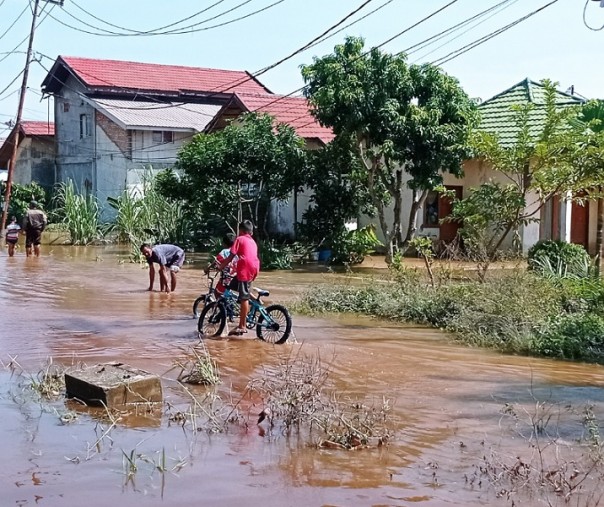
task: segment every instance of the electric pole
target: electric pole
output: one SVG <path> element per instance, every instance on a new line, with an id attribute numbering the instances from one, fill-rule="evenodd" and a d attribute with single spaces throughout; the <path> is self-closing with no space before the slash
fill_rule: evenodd
<path id="1" fill-rule="evenodd" d="M 8 209 L 9 208 L 12 186 L 12 181 L 14 174 L 14 169 L 18 148 L 23 109 L 28 79 L 29 69 L 32 58 L 34 36 L 40 0 L 34 0 L 32 11 L 32 20 L 29 37 L 28 47 L 26 55 L 26 60 L 23 75 L 15 124 L 12 152 L 9 164 L 4 198 L 4 202 L 0 227 L 0 231 L 4 231 L 6 225 Z M 63 6 L 63 0 L 44 0 L 51 3 Z"/>

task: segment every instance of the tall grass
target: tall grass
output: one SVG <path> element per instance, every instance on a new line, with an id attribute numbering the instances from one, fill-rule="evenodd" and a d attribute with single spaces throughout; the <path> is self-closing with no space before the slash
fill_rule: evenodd
<path id="1" fill-rule="evenodd" d="M 71 243 L 75 245 L 86 245 L 91 243 L 100 237 L 100 221 L 99 206 L 95 197 L 89 195 L 85 196 L 77 193 L 72 180 L 67 181 L 69 182 L 59 184 L 55 197 L 56 215 L 60 217 L 60 221 L 64 224 L 69 232 Z"/>
<path id="2" fill-rule="evenodd" d="M 154 178 L 150 172 L 143 176 L 142 189 L 126 189 L 119 198 L 108 198 L 108 202 L 117 212 L 116 219 L 110 228 L 117 232 L 119 240 L 130 245 L 131 249 L 131 257 L 136 260 L 140 259 L 139 247 L 142 242 L 183 244 L 188 240 L 189 228 L 181 202 L 168 200 L 160 194 L 156 186 Z"/>

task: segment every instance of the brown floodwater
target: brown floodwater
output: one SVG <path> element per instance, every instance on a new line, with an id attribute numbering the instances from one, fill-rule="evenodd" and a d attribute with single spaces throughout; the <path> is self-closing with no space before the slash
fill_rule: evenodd
<path id="1" fill-rule="evenodd" d="M 388 445 L 352 451 L 315 448 L 304 434 L 286 435 L 255 425 L 259 408 L 248 402 L 238 407 L 247 423 L 232 424 L 226 433 L 187 430 L 167 416 L 192 401 L 175 381 L 174 361 L 199 342 L 190 306 L 202 287 L 201 262 L 184 266 L 175 295 L 146 292 L 148 273 L 139 265 L 129 264 L 116 248 L 45 247 L 42 259 L 0 256 L 0 358 L 5 366 L 0 371 L 0 506 L 154 506 L 193 505 L 262 507 L 283 506 L 403 506 L 538 505 L 564 501 L 551 492 L 536 492 L 527 487 L 507 497 L 480 472 L 481 465 L 502 463 L 542 448 L 528 437 L 540 410 L 550 410 L 541 420 L 556 444 L 558 464 L 566 464 L 583 452 L 576 444 L 582 434 L 581 413 L 589 403 L 596 421 L 604 418 L 604 371 L 602 366 L 508 356 L 455 344 L 442 332 L 415 326 L 402 326 L 359 317 L 312 318 L 295 315 L 293 342 L 277 347 L 252 339 L 205 340 L 207 348 L 219 366 L 223 381 L 217 390 L 223 400 L 240 398 L 248 382 L 287 356 L 306 355 L 319 358 L 330 370 L 330 385 L 342 400 L 361 400 L 368 405 L 390 400 L 392 436 Z M 166 407 L 151 413 L 126 414 L 113 425 L 101 411 L 82 408 L 69 399 L 40 404 L 25 387 L 29 372 L 35 375 L 49 359 L 64 366 L 117 360 L 162 376 Z M 271 301 L 284 302 L 323 283 L 334 283 L 344 276 L 315 270 L 263 273 L 256 284 L 272 290 Z M 594 505 L 601 484 L 591 478 L 583 486 L 593 497 L 572 496 L 575 505 Z M 135 473 L 127 474 L 125 455 L 137 456 Z M 74 411 L 78 417 L 67 425 L 60 416 Z M 192 387 L 192 394 L 202 396 L 209 388 Z M 518 417 L 505 417 L 506 408 Z"/>

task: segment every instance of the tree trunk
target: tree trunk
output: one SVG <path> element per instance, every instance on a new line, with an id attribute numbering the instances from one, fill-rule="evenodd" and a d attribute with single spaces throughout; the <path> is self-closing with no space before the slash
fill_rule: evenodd
<path id="1" fill-rule="evenodd" d="M 597 220 L 596 243 L 596 272 L 598 277 L 602 276 L 602 270 L 603 264 L 602 255 L 602 251 L 604 239 L 604 199 L 600 196 L 597 201 Z M 602 191 L 602 186 L 599 189 L 600 194 Z"/>
<path id="2" fill-rule="evenodd" d="M 423 206 L 427 198 L 429 191 L 424 189 L 419 197 L 416 189 L 413 189 L 413 200 L 410 212 L 409 218 L 409 222 L 406 235 L 403 244 L 403 248 L 407 248 L 408 243 L 415 237 L 417 230 L 417 220 L 419 211 Z"/>

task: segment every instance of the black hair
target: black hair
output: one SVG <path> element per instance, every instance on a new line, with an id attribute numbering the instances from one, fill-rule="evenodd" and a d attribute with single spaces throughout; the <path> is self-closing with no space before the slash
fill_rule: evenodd
<path id="1" fill-rule="evenodd" d="M 10 220 L 12 221 L 16 221 L 17 220 L 16 216 L 12 215 L 14 216 L 11 216 Z"/>
<path id="2" fill-rule="evenodd" d="M 249 220 L 243 220 L 239 225 L 239 230 L 252 235 L 254 227 L 251 221 Z"/>
<path id="3" fill-rule="evenodd" d="M 236 237 L 236 235 L 232 233 L 227 233 L 223 238 L 223 243 L 225 247 L 229 248 L 234 244 Z"/>
<path id="4" fill-rule="evenodd" d="M 151 248 L 151 245 L 147 243 L 143 243 L 140 247 L 140 251 L 143 252 L 144 249 L 147 248 Z"/>

